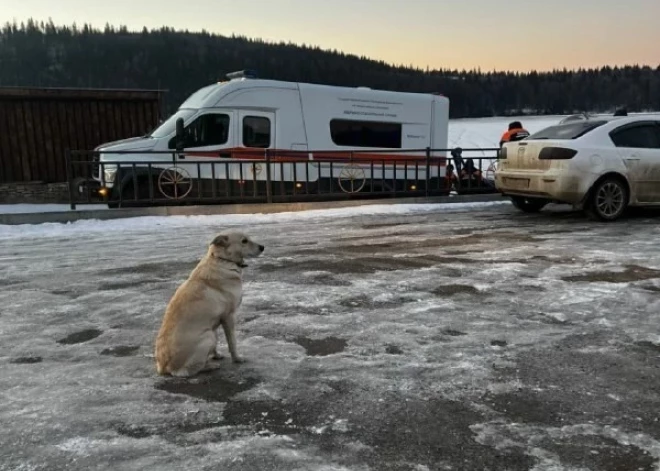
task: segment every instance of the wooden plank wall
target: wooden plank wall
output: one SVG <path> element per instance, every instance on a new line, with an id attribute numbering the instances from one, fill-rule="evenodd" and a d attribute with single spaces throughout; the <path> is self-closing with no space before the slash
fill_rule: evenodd
<path id="1" fill-rule="evenodd" d="M 0 183 L 25 182 L 66 182 L 65 158 L 66 150 L 91 150 L 100 144 L 115 140 L 146 134 L 158 125 L 160 118 L 162 91 L 59 89 L 0 88 Z"/>

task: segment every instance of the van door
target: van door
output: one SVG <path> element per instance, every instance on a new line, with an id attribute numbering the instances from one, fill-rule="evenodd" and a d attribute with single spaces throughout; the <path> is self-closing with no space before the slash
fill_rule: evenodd
<path id="1" fill-rule="evenodd" d="M 239 119 L 239 135 L 240 137 L 239 146 L 250 149 L 275 149 L 275 113 L 249 110 L 241 110 L 238 115 Z"/>
<path id="2" fill-rule="evenodd" d="M 246 149 L 241 157 L 253 160 L 260 160 L 265 159 L 265 149 L 276 149 L 276 125 L 274 112 L 268 112 L 252 110 L 239 110 L 238 115 L 239 141 L 239 146 Z M 243 179 L 249 179 L 266 180 L 266 173 L 264 165 L 255 163 L 243 166 Z M 271 173 L 271 178 L 275 180 L 279 179 L 280 167 L 276 165 L 270 169 L 278 174 Z M 254 150 L 254 152 L 248 152 L 247 149 Z"/>
<path id="3" fill-rule="evenodd" d="M 199 115 L 184 127 L 184 152 L 177 155 L 177 166 L 183 168 L 193 178 L 197 178 L 199 168 L 199 176 L 204 179 L 212 178 L 211 162 L 218 162 L 219 157 L 231 158 L 231 149 L 235 143 L 233 128 L 234 111 L 228 110 L 208 110 Z M 168 144 L 169 149 L 176 149 L 176 137 L 173 137 Z"/>

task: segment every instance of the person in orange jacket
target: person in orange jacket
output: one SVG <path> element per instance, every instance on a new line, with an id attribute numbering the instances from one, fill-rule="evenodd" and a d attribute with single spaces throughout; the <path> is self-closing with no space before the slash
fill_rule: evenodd
<path id="1" fill-rule="evenodd" d="M 502 136 L 499 144 L 501 148 L 504 143 L 516 141 L 521 140 L 529 136 L 530 134 L 522 125 L 520 121 L 514 121 L 509 124 L 508 130 Z"/>

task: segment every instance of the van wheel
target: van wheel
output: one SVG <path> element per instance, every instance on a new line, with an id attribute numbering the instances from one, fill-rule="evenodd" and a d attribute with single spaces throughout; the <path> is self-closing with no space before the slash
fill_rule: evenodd
<path id="1" fill-rule="evenodd" d="M 614 177 L 607 177 L 595 184 L 585 205 L 584 209 L 586 213 L 591 219 L 609 222 L 617 219 L 621 217 L 627 208 L 628 204 L 629 196 L 628 188 L 620 178 Z"/>
<path id="2" fill-rule="evenodd" d="M 511 199 L 513 205 L 518 209 L 524 212 L 529 213 L 535 213 L 540 211 L 548 204 L 547 200 L 536 198 L 528 198 L 516 196 L 512 196 Z"/>

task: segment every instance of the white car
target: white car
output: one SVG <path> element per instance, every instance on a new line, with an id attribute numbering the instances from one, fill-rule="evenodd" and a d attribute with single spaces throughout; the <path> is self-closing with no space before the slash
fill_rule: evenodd
<path id="1" fill-rule="evenodd" d="M 515 207 L 526 212 L 538 212 L 549 202 L 570 204 L 583 209 L 589 216 L 602 221 L 612 221 L 618 219 L 625 211 L 628 206 L 660 205 L 660 115 L 639 115 L 619 117 L 589 117 L 579 120 L 570 120 L 544 129 L 520 141 L 507 143 L 503 146 L 495 175 L 495 184 L 498 191 L 510 197 Z"/>

